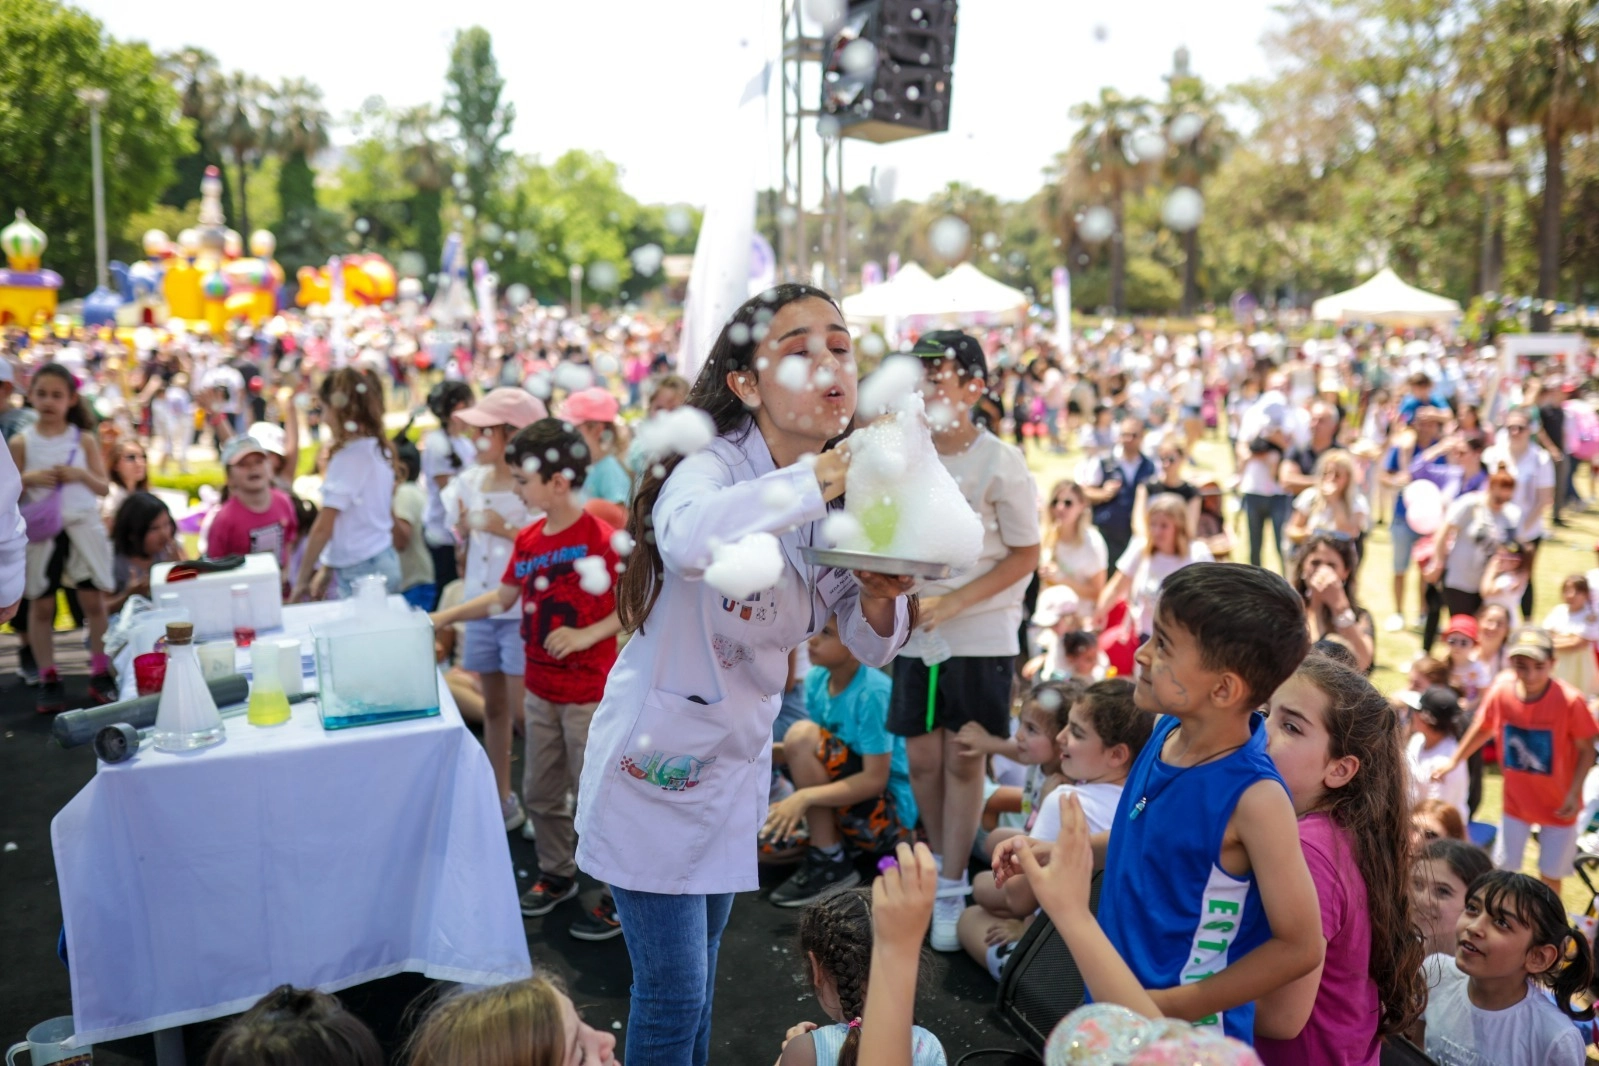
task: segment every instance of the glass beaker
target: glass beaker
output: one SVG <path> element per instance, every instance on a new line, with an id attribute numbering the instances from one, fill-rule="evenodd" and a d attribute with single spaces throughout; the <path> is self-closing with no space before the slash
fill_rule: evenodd
<path id="1" fill-rule="evenodd" d="M 290 708 L 280 675 L 279 650 L 271 641 L 253 646 L 251 652 L 253 674 L 247 711 L 247 719 L 250 724 L 258 726 L 273 726 L 288 721 L 290 717 Z"/>
<path id="2" fill-rule="evenodd" d="M 167 625 L 167 668 L 161 691 L 155 728 L 152 738 L 155 747 L 164 751 L 181 752 L 221 742 L 225 737 L 225 729 L 208 686 L 202 674 L 193 640 L 193 623 L 180 622 Z"/>

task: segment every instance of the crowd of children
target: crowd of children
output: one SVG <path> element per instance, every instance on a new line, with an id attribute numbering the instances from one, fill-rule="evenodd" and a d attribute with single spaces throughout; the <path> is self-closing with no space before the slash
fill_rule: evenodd
<path id="1" fill-rule="evenodd" d="M 697 381 L 639 377 L 652 416 L 688 403 L 715 429 L 708 446 L 650 455 L 609 389 L 582 381 L 549 410 L 528 388 L 442 381 L 427 398 L 438 425 L 415 444 L 384 429 L 385 381 L 356 365 L 328 372 L 314 392 L 326 442 L 318 507 L 295 494 L 299 427 L 260 422 L 219 441 L 227 488 L 201 530 L 206 555 L 273 553 L 292 601 L 344 594 L 369 573 L 434 615 L 462 712 L 481 724 L 506 826 L 534 841 L 539 869 L 520 906 L 535 918 L 579 897 L 579 870 L 603 882 L 571 930 L 580 939 L 624 938 L 635 971 L 626 1046 L 632 1062 L 706 1063 L 720 938 L 736 893 L 758 887 L 757 858 L 799 860 L 766 899 L 797 911 L 805 976 L 830 1024 L 798 1023 L 781 1040 L 780 1064 L 943 1063 L 938 1037 L 910 1022 L 920 945 L 965 954 L 1000 980 L 1023 937 L 1046 921 L 1069 949 L 1094 999 L 1252 1043 L 1262 1063 L 1369 1064 L 1407 1037 L 1443 1066 L 1580 1062 L 1594 954 L 1558 898 L 1588 821 L 1583 785 L 1596 760 L 1599 616 L 1588 575 L 1570 575 L 1539 626 L 1531 626 L 1530 579 L 1550 502 L 1547 414 L 1533 399 L 1498 411 L 1504 440 L 1426 374 L 1409 375 L 1405 400 L 1352 419 L 1325 387 L 1300 396 L 1293 368 L 1237 371 L 1231 429 L 1251 565 L 1213 562 L 1234 550 L 1223 525 L 1206 523 L 1220 490 L 1185 480 L 1200 405 L 1173 420 L 1136 374 L 1082 375 L 1085 463 L 1040 499 L 1023 451 L 984 416 L 1024 396 L 972 335 L 939 330 L 915 343 L 936 452 L 985 531 L 978 565 L 937 583 L 805 568 L 796 561 L 846 494 L 857 379 L 850 333 L 831 298 L 810 286 L 783 285 L 750 301 L 729 320 Z M 35 420 L 11 437 L 27 529 L 25 598 L 42 711 L 60 708 L 51 637 L 58 586 L 70 589 L 87 625 L 94 687 L 108 687 L 106 606 L 148 590 L 148 569 L 182 549 L 137 440 L 101 452 L 71 370 L 36 366 L 26 397 Z M 613 1062 L 615 1038 L 586 1026 L 560 988 L 541 979 L 447 996 L 429 1011 L 408 1044 L 417 1063 Z M 1387 698 L 1371 685 L 1379 628 L 1359 597 L 1363 542 L 1380 516 L 1380 492 L 1423 480 L 1444 497 L 1435 534 L 1401 496 L 1389 513 L 1399 627 L 1407 570 L 1418 568 L 1429 615 L 1407 689 Z M 233 1025 L 211 1054 L 218 1063 L 380 1061 L 372 1037 L 329 996 L 281 988 Z M 775 538 L 785 565 L 768 587 L 736 597 L 704 580 L 722 546 L 759 533 Z M 1491 858 L 1466 840 L 1483 791 L 1481 749 L 1492 743 L 1505 803 Z M 1205 374 L 1161 348 L 1123 351 L 1129 368 L 1209 396 Z M 1516 873 L 1535 831 L 1541 880 Z M 1268 520 L 1286 579 L 1264 565 Z M 521 786 L 510 771 L 516 733 L 526 744 Z"/>

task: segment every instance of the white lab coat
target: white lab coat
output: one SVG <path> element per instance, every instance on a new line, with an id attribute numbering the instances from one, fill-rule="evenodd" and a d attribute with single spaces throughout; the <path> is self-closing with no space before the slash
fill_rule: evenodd
<path id="1" fill-rule="evenodd" d="M 25 582 L 25 552 L 27 545 L 26 526 L 18 508 L 22 490 L 21 476 L 7 447 L 0 441 L 0 490 L 0 608 L 19 602 L 23 594 Z"/>
<path id="2" fill-rule="evenodd" d="M 626 644 L 607 680 L 606 693 L 592 719 L 577 803 L 578 866 L 599 880 L 634 891 L 668 894 L 714 894 L 757 889 L 757 835 L 768 808 L 772 724 L 779 712 L 789 650 L 822 628 L 829 613 L 838 613 L 840 636 L 860 660 L 876 667 L 889 663 L 908 634 L 908 602 L 898 601 L 894 635 L 878 636 L 860 612 L 858 584 L 848 571 L 813 570 L 802 562 L 798 548 L 813 541 L 826 509 L 813 473 L 800 465 L 777 469 L 762 436 L 751 424 L 686 458 L 669 476 L 653 510 L 655 538 L 665 566 L 660 595 L 642 629 Z M 715 546 L 757 532 L 777 534 L 788 563 L 778 584 L 745 601 L 730 600 L 701 580 Z"/>

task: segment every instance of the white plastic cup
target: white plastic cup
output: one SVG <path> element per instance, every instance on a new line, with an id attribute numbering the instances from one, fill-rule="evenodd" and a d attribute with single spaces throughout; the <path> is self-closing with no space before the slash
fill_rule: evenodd
<path id="1" fill-rule="evenodd" d="M 302 658 L 302 645 L 297 639 L 289 638 L 274 642 L 278 652 L 279 673 L 285 694 L 290 697 L 299 694 L 303 691 Z"/>
<path id="2" fill-rule="evenodd" d="M 28 1030 L 25 1040 L 10 1047 L 5 1056 L 6 1066 L 16 1066 L 16 1056 L 23 1051 L 28 1051 L 31 1066 L 46 1066 L 51 1063 L 60 1066 L 78 1066 L 92 1062 L 92 1045 L 68 1048 L 63 1046 L 74 1034 L 74 1019 L 69 1015 L 53 1018 L 39 1023 Z"/>
<path id="3" fill-rule="evenodd" d="M 196 647 L 203 678 L 208 682 L 220 677 L 238 673 L 236 665 L 236 646 L 234 641 L 208 641 Z"/>

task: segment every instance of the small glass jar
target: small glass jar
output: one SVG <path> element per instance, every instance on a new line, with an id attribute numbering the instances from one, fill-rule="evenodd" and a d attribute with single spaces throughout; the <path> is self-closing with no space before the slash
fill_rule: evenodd
<path id="1" fill-rule="evenodd" d="M 230 590 L 235 645 L 240 648 L 249 648 L 256 637 L 249 585 L 243 583 L 232 585 Z"/>

